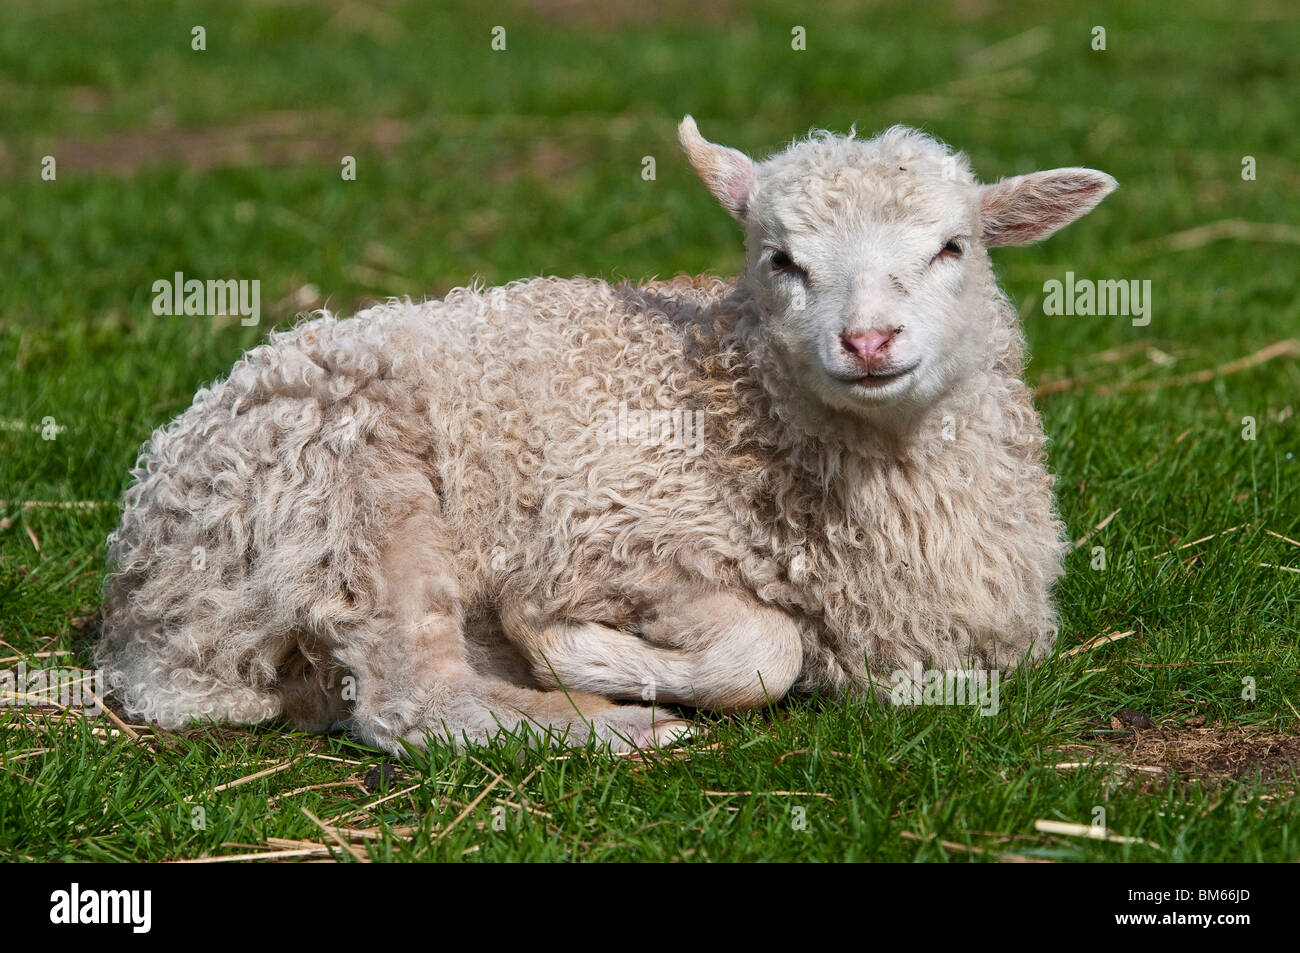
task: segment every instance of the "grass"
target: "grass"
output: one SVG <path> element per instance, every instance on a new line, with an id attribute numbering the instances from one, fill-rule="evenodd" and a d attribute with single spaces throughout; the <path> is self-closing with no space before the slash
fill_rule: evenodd
<path id="1" fill-rule="evenodd" d="M 4 3 L 0 51 L 0 527 L 0 670 L 44 651 L 59 664 L 85 664 L 116 501 L 139 444 L 270 329 L 323 302 L 345 313 L 386 295 L 437 295 L 476 276 L 493 283 L 540 272 L 638 277 L 739 267 L 740 237 L 679 158 L 672 127 L 689 110 L 710 138 L 763 154 L 812 125 L 870 131 L 898 121 L 921 126 L 967 150 L 984 179 L 1066 164 L 1106 168 L 1123 188 L 1088 218 L 1038 247 L 997 250 L 994 262 L 1025 317 L 1063 514 L 1076 540 L 1115 513 L 1071 555 L 1060 593 L 1065 651 L 1111 631 L 1134 634 L 1011 677 L 993 718 L 963 708 L 803 702 L 736 719 L 707 719 L 711 734 L 670 757 L 635 759 L 504 746 L 458 754 L 437 748 L 378 779 L 383 756 L 341 738 L 210 727 L 132 739 L 103 721 L 37 708 L 0 709 L 0 858 L 42 860 L 166 860 L 286 849 L 383 860 L 987 860 L 1006 854 L 1049 860 L 1278 860 L 1296 857 L 1300 812 L 1294 791 L 1300 726 L 1300 575 L 1299 520 L 1295 350 L 1241 368 L 1231 363 L 1300 336 L 1295 266 L 1300 175 L 1292 144 L 1300 23 L 1286 4 L 1110 3 L 1077 14 L 1046 2 L 997 7 L 825 4 L 796 16 L 775 2 L 739 13 L 716 1 L 643 17 L 622 2 L 587 20 L 570 4 L 520 3 L 489 12 L 412 3 Z M 152 283 L 174 274 L 261 280 L 263 323 L 152 315 Z M 1043 314 L 1043 281 L 1065 274 L 1151 281 L 1152 322 Z M 1093 824 L 1102 808 L 1108 829 L 1141 842 L 1118 843 L 1036 831 L 1038 819 Z M 1134 735 L 1107 727 L 1118 709 L 1147 713 L 1157 726 Z M 1278 229 L 1192 230 L 1230 220 L 1283 225 Z M 346 852 L 302 810 L 349 832 Z M 807 27 L 807 52 L 790 50 L 793 25 Z M 507 51 L 489 50 L 493 25 L 506 26 Z M 193 25 L 206 27 L 206 52 L 189 48 Z M 357 180 L 340 179 L 342 156 L 357 158 Z M 1107 50 L 1091 50 L 1093 26 L 1105 25 Z M 40 179 L 44 155 L 56 157 L 57 180 Z M 23 501 L 100 503 L 94 507 L 22 506 Z M 1242 180 L 1245 155 L 1255 156 L 1257 178 Z M 656 178 L 642 179 L 643 156 L 656 158 Z"/>

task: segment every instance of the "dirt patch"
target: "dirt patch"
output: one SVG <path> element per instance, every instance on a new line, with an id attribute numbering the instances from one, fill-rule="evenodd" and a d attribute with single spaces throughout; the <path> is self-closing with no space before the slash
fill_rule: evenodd
<path id="1" fill-rule="evenodd" d="M 298 112 L 275 112 L 236 125 L 216 127 L 151 127 L 127 131 L 108 138 L 86 139 L 73 138 L 46 144 L 40 153 L 56 156 L 60 170 L 81 173 L 110 173 L 129 178 L 147 166 L 178 164 L 200 171 L 222 166 L 283 165 L 315 161 L 339 162 L 343 156 L 367 149 L 386 151 L 398 146 L 408 138 L 407 124 L 393 119 L 376 119 L 359 127 L 348 127 L 342 117 Z"/>
<path id="2" fill-rule="evenodd" d="M 110 105 L 112 97 L 106 90 L 91 86 L 75 86 L 67 88 L 64 92 L 66 103 L 71 111 L 85 113 L 101 113 Z"/>
<path id="3" fill-rule="evenodd" d="M 1227 783 L 1258 781 L 1292 790 L 1300 773 L 1300 736 L 1279 733 L 1251 734 L 1241 729 L 1161 727 L 1134 731 L 1125 737 L 1095 745 L 1069 746 L 1057 753 L 1073 760 L 1057 764 L 1057 768 L 1072 768 L 1093 765 L 1111 767 L 1118 773 L 1149 785 L 1171 780 L 1198 781 L 1211 789 Z"/>
<path id="4" fill-rule="evenodd" d="M 1162 729 L 1137 733 L 1129 751 L 1129 758 L 1153 767 L 1163 766 L 1183 776 L 1194 776 L 1202 779 L 1243 781 L 1257 778 L 1266 782 L 1294 783 L 1300 772 L 1300 737 L 1281 734 L 1250 735 L 1239 730 L 1227 731 L 1204 729 Z"/>
<path id="5" fill-rule="evenodd" d="M 592 150 L 556 139 L 540 139 L 531 143 L 521 144 L 517 149 L 494 160 L 487 169 L 487 180 L 497 184 L 512 182 L 523 176 L 534 178 L 546 184 L 556 191 L 563 191 L 561 185 L 571 184 L 574 173 L 590 162 Z"/>

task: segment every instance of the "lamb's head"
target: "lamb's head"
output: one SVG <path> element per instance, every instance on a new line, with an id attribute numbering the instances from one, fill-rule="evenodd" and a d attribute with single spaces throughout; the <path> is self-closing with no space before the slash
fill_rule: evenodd
<path id="1" fill-rule="evenodd" d="M 746 227 L 748 251 L 746 281 L 759 306 L 762 337 L 779 355 L 798 390 L 830 411 L 884 418 L 904 408 L 926 408 L 987 357 L 996 310 L 989 297 L 996 293 L 987 248 L 1040 240 L 1089 211 L 1117 185 L 1107 174 L 1079 167 L 1038 172 L 987 185 L 978 184 L 964 155 L 917 131 L 895 126 L 871 141 L 819 132 L 762 162 L 704 139 L 689 115 L 679 126 L 679 138 L 696 172 L 728 212 Z"/>

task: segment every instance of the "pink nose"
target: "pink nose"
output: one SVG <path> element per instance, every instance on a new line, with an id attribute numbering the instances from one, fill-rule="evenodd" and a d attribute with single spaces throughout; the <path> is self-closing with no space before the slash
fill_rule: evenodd
<path id="1" fill-rule="evenodd" d="M 872 330 L 842 334 L 841 340 L 844 349 L 865 363 L 877 363 L 885 356 L 884 352 L 897 333 L 898 328 L 892 328 L 886 331 Z"/>

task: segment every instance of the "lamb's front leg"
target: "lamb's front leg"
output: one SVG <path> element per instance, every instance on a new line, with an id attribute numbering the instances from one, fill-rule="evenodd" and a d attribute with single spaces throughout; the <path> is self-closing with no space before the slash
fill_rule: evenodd
<path id="1" fill-rule="evenodd" d="M 430 503 L 428 510 L 413 515 L 390 534 L 382 562 L 384 577 L 381 611 L 376 617 L 334 639 L 332 650 L 335 663 L 356 677 L 356 696 L 350 723 L 353 734 L 365 742 L 401 755 L 406 743 L 421 749 L 430 735 L 458 743 L 491 741 L 499 732 L 529 726 L 539 735 L 549 732 L 570 744 L 582 744 L 592 737 L 618 751 L 662 745 L 688 734 L 686 723 L 647 705 L 618 705 L 607 698 L 581 692 L 539 691 L 478 675 L 468 663 L 463 627 L 462 593 L 452 570 L 451 548 Z"/>
<path id="2" fill-rule="evenodd" d="M 508 635 L 532 665 L 535 677 L 545 685 L 596 693 L 614 698 L 651 700 L 725 711 L 752 709 L 783 697 L 796 679 L 802 666 L 802 645 L 798 626 L 788 614 L 748 597 L 714 589 L 686 588 L 669 592 L 633 633 L 594 621 L 582 623 L 546 618 L 519 601 L 503 607 L 502 620 Z"/>
<path id="3" fill-rule="evenodd" d="M 456 744 L 492 742 L 501 731 L 515 731 L 527 725 L 538 739 L 550 732 L 553 740 L 578 746 L 593 738 L 616 752 L 663 746 L 690 735 L 689 725 L 679 717 L 648 705 L 618 704 L 605 697 L 579 691 L 540 691 L 478 676 L 454 666 L 428 665 L 421 633 L 406 630 L 387 633 L 386 642 L 394 647 L 391 652 L 371 653 L 361 672 L 358 697 L 351 722 L 352 731 L 360 740 L 400 755 L 406 743 L 422 749 L 430 736 Z"/>

